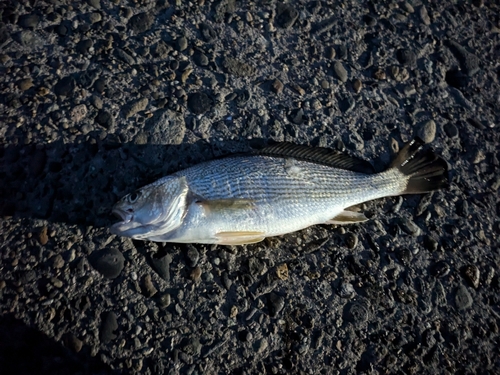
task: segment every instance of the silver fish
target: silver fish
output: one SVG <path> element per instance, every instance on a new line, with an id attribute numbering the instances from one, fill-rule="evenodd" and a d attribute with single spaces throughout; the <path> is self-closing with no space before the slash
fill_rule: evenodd
<path id="1" fill-rule="evenodd" d="M 237 245 L 259 242 L 266 237 L 282 235 L 317 224 L 341 224 L 362 222 L 368 219 L 363 214 L 344 209 L 364 202 L 383 197 L 427 192 L 448 186 L 448 164 L 430 149 L 424 150 L 422 141 L 416 138 L 402 149 L 388 169 L 376 174 L 369 163 L 323 148 L 313 148 L 285 143 L 270 146 L 251 155 L 237 155 L 202 163 L 162 178 L 124 197 L 113 207 L 113 212 L 122 220 L 111 227 L 111 233 L 137 239 L 165 242 Z"/>

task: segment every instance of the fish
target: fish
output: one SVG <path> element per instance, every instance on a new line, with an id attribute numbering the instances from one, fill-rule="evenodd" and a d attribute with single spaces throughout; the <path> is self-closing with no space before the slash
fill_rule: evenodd
<path id="1" fill-rule="evenodd" d="M 260 242 L 267 237 L 280 236 L 319 224 L 348 224 L 361 223 L 368 220 L 365 214 L 349 209 L 364 202 L 381 198 L 406 194 L 419 194 L 445 188 L 449 185 L 448 164 L 420 139 L 415 138 L 404 146 L 385 170 L 377 173 L 369 162 L 327 148 L 311 147 L 289 143 L 278 143 L 247 154 L 238 154 L 204 162 L 166 176 L 125 196 L 114 205 L 112 212 L 121 220 L 109 227 L 112 234 L 143 240 L 160 242 L 241 245 Z"/>

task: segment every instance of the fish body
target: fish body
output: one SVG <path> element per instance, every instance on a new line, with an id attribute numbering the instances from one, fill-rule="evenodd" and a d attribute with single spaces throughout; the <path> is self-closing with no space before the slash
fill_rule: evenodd
<path id="1" fill-rule="evenodd" d="M 421 152 L 422 141 L 414 140 L 404 148 L 390 167 L 381 173 L 374 173 L 367 168 L 365 163 L 330 150 L 283 144 L 272 146 L 256 154 L 232 156 L 203 163 L 165 177 L 126 196 L 115 205 L 113 212 L 123 219 L 110 228 L 113 233 L 139 239 L 164 242 L 222 244 L 233 245 L 258 242 L 266 237 L 282 235 L 317 224 L 332 223 L 353 223 L 367 220 L 363 214 L 344 210 L 349 207 L 378 198 L 434 190 L 447 185 L 447 164 L 431 151 Z"/>

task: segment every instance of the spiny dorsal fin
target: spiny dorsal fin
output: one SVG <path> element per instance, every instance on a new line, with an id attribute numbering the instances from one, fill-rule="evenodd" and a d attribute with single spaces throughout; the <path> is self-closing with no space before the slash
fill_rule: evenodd
<path id="1" fill-rule="evenodd" d="M 258 155 L 281 157 L 289 157 L 304 161 L 311 162 L 328 166 L 367 174 L 371 174 L 375 173 L 373 166 L 368 162 L 342 153 L 328 148 L 312 147 L 285 142 L 265 147 L 255 152 Z"/>

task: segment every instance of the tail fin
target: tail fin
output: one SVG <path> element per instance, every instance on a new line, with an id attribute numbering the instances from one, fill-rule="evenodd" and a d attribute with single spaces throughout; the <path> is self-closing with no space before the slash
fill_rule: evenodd
<path id="1" fill-rule="evenodd" d="M 391 164 L 391 168 L 396 168 L 402 173 L 409 178 L 406 188 L 402 194 L 410 194 L 423 193 L 447 187 L 449 185 L 448 168 L 446 161 L 436 154 L 430 149 L 423 150 L 424 141 L 417 137 L 404 146 L 400 151 L 395 159 Z"/>

